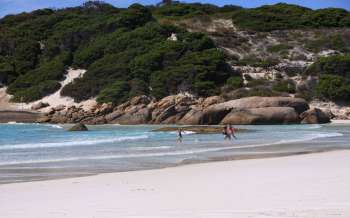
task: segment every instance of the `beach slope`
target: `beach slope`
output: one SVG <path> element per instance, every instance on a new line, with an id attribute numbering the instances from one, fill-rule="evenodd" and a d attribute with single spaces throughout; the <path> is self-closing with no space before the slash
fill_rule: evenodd
<path id="1" fill-rule="evenodd" d="M 350 176 L 349 172 L 350 158 L 350 151 L 331 152 L 266 159 L 248 160 L 208 163 L 156 170 L 107 174 L 88 177 L 36 182 L 0 185 L 0 217 L 13 218 L 18 217 L 35 218 L 58 217 L 87 218 L 91 217 L 108 218 L 122 217 L 177 218 L 209 218 L 238 217 L 279 218 L 283 217 L 304 218 L 329 218 L 350 217 Z"/>

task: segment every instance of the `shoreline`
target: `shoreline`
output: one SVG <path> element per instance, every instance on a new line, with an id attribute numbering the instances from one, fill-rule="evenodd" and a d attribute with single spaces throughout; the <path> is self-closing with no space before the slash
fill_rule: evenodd
<path id="1" fill-rule="evenodd" d="M 38 112 L 31 111 L 5 110 L 0 110 L 0 123 L 7 124 L 5 123 L 14 122 L 31 123 L 35 123 L 43 114 Z"/>
<path id="2" fill-rule="evenodd" d="M 50 181 L 70 179 L 79 178 L 90 177 L 108 174 L 113 174 L 133 172 L 137 172 L 157 170 L 163 170 L 194 165 L 208 164 L 212 163 L 231 162 L 250 160 L 270 159 L 294 156 L 307 155 L 320 153 L 324 153 L 337 151 L 341 151 L 343 150 L 323 149 L 315 151 L 307 151 L 285 152 L 280 153 L 276 152 L 266 152 L 263 154 L 250 154 L 235 156 L 230 155 L 202 160 L 186 159 L 179 163 L 174 165 L 164 166 L 146 169 L 130 170 L 121 171 L 99 172 L 87 174 L 75 175 L 70 175 L 59 177 L 48 177 L 44 179 L 36 179 L 25 181 L 19 181 L 3 183 L 0 182 L 0 187 L 3 185 L 16 184 L 37 182 L 41 182 Z M 7 165 L 10 167 L 15 165 Z M 344 149 L 345 152 L 349 149 Z"/>
<path id="3" fill-rule="evenodd" d="M 331 120 L 330 124 L 350 124 L 350 120 Z"/>
<path id="4" fill-rule="evenodd" d="M 107 217 L 145 217 L 267 217 L 295 217 L 299 218 L 312 217 L 350 217 L 350 179 L 347 168 L 350 162 L 350 151 L 332 151 L 328 152 L 274 158 L 216 162 L 186 165 L 178 167 L 151 170 L 101 174 L 94 176 L 35 182 L 6 184 L 0 186 L 0 203 L 2 207 L 0 214 L 7 218 L 26 217 L 30 218 L 39 217 Z"/>

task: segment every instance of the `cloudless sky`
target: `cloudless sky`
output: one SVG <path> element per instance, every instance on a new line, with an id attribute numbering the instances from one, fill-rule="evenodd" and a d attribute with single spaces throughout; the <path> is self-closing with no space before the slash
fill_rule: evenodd
<path id="1" fill-rule="evenodd" d="M 350 11 L 350 0 L 184 0 L 181 2 L 196 2 L 216 4 L 221 6 L 227 4 L 237 5 L 245 7 L 255 7 L 260 6 L 266 4 L 273 4 L 281 2 L 300 5 L 315 9 L 329 7 L 333 7 L 344 8 Z M 59 8 L 76 6 L 80 5 L 87 0 L 0 0 L 0 18 L 8 14 L 14 14 L 19 13 L 25 11 L 30 11 L 43 8 Z M 105 0 L 105 2 L 112 4 L 118 7 L 127 7 L 131 4 L 136 3 L 140 3 L 146 5 L 155 4 L 161 1 L 159 0 Z"/>

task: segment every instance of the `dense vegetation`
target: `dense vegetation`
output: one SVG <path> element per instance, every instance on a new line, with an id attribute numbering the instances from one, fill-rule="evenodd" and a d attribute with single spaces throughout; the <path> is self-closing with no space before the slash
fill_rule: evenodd
<path id="1" fill-rule="evenodd" d="M 350 99 L 350 84 L 345 78 L 341 76 L 325 74 L 320 77 L 320 80 L 316 88 L 316 94 L 317 94 L 319 98 L 328 100 L 339 101 L 349 101 Z"/>
<path id="2" fill-rule="evenodd" d="M 323 74 L 331 74 L 340 76 L 344 77 L 348 80 L 350 80 L 350 55 L 334 55 L 336 56 L 322 57 L 317 61 L 310 66 L 306 71 L 306 74 L 316 75 Z"/>
<path id="3" fill-rule="evenodd" d="M 231 13 L 242 9 L 241 7 L 233 5 L 226 5 L 222 7 L 220 7 L 213 5 L 209 4 L 191 3 L 186 4 L 184 3 L 175 2 L 171 4 L 166 4 L 161 7 L 152 7 L 152 10 L 156 17 L 161 18 L 188 18 L 196 16 L 209 15 L 214 15 L 218 14 Z"/>
<path id="4" fill-rule="evenodd" d="M 307 28 L 332 27 L 350 27 L 350 13 L 343 9 L 329 8 L 327 9 L 313 10 L 304 7 L 282 3 L 274 5 L 268 5 L 252 9 L 245 9 L 239 10 L 233 14 L 233 22 L 243 29 L 249 30 L 262 31 Z"/>
<path id="5" fill-rule="evenodd" d="M 152 15 L 151 10 L 141 5 L 135 4 L 126 9 L 121 10 L 100 2 L 89 2 L 81 7 L 55 11 L 47 9 L 13 16 L 8 16 L 1 20 L 0 25 L 1 32 L 0 37 L 0 78 L 2 83 L 9 85 L 8 92 L 14 95 L 14 101 L 33 101 L 53 92 L 60 88 L 59 81 L 63 79 L 65 71 L 68 66 L 88 69 L 83 78 L 78 79 L 64 88 L 60 94 L 73 97 L 77 102 L 97 95 L 100 102 L 113 102 L 118 103 L 132 96 L 142 94 L 151 94 L 158 98 L 181 91 L 187 91 L 204 96 L 217 94 L 228 78 L 235 75 L 225 61 L 225 57 L 215 46 L 212 40 L 202 33 L 191 33 L 173 26 L 162 25 L 157 22 Z M 168 39 L 172 34 L 176 34 L 177 41 Z"/>
<path id="6" fill-rule="evenodd" d="M 0 20 L 0 84 L 8 86 L 8 92 L 14 96 L 14 100 L 30 102 L 41 98 L 56 91 L 61 87 L 60 83 L 69 67 L 88 69 L 83 77 L 76 80 L 64 87 L 61 94 L 72 97 L 78 102 L 95 96 L 99 102 L 111 102 L 118 104 L 134 96 L 144 94 L 159 98 L 180 92 L 189 92 L 201 96 L 208 96 L 236 90 L 234 97 L 240 97 L 258 95 L 272 96 L 296 92 L 295 84 L 288 80 L 271 81 L 254 79 L 243 85 L 243 78 L 227 64 L 225 55 L 218 49 L 213 41 L 206 34 L 189 32 L 179 27 L 159 22 L 163 19 L 184 19 L 197 16 L 219 16 L 232 17 L 235 24 L 244 30 L 266 31 L 288 29 L 331 27 L 350 27 L 350 16 L 348 11 L 340 9 L 330 9 L 314 10 L 289 4 L 279 4 L 252 9 L 245 9 L 231 5 L 222 7 L 206 4 L 183 4 L 178 2 L 157 7 L 153 6 L 145 7 L 136 3 L 125 9 L 119 9 L 99 1 L 86 2 L 80 7 L 57 10 L 48 9 L 8 16 Z M 350 75 L 350 58 L 347 54 L 322 58 L 307 69 L 306 75 L 322 75 L 316 91 L 320 98 L 338 100 L 348 96 Z M 274 55 L 261 57 L 252 55 L 231 60 L 231 64 L 265 68 L 267 69 L 281 63 L 275 56 L 282 56 L 294 48 L 295 44 L 281 43 L 267 47 L 266 51 Z M 327 49 L 333 49 L 345 53 L 348 42 L 344 37 L 335 34 L 330 37 L 317 37 L 311 41 L 305 41 L 305 48 L 310 51 L 317 52 Z M 339 91 L 333 91 L 334 87 L 340 87 Z"/>

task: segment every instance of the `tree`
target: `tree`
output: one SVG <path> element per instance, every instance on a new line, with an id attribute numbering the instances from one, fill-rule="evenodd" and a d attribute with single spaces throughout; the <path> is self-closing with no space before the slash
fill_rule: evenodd
<path id="1" fill-rule="evenodd" d="M 320 81 L 316 87 L 316 92 L 319 97 L 324 99 L 337 101 L 339 100 L 344 101 L 348 101 L 350 98 L 350 86 L 349 82 L 346 81 L 344 77 L 336 75 L 325 74 L 320 77 Z"/>

